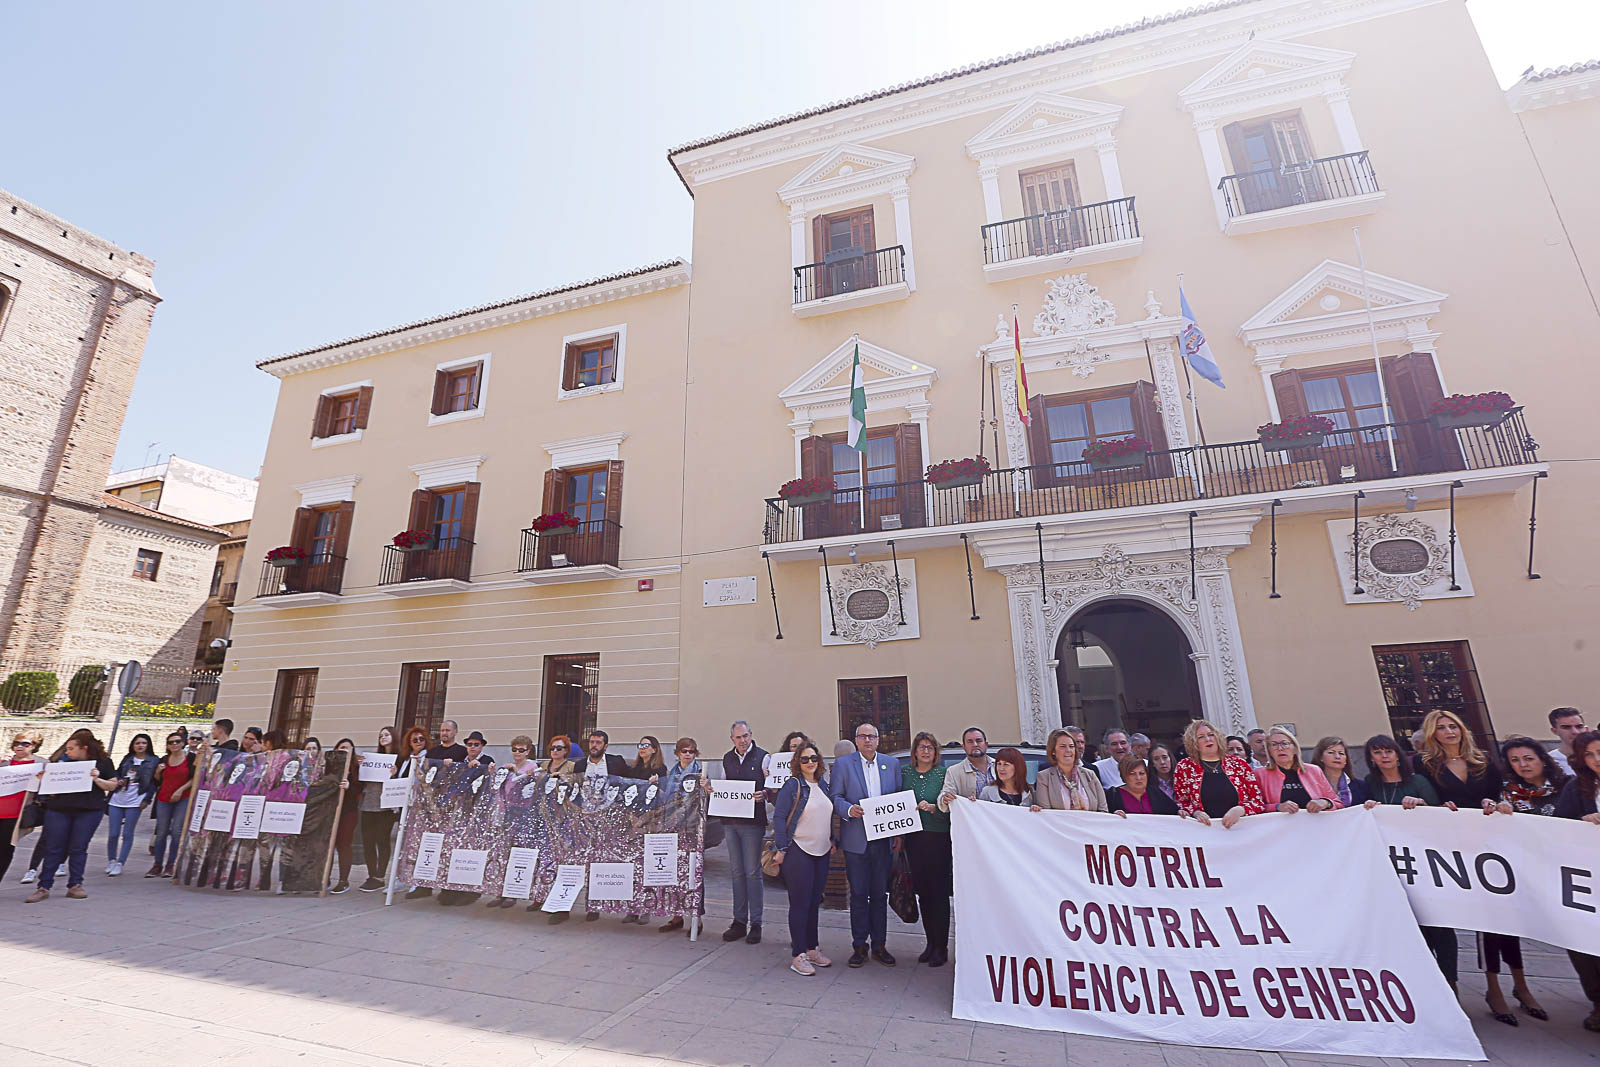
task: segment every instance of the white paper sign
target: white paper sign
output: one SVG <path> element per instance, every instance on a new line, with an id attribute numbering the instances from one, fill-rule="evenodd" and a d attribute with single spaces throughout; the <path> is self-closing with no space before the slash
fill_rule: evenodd
<path id="1" fill-rule="evenodd" d="M 386 809 L 407 807 L 412 783 L 412 779 L 408 777 L 391 780 L 384 782 L 381 788 L 381 795 L 380 806 Z"/>
<path id="2" fill-rule="evenodd" d="M 413 872 L 413 878 L 417 880 L 431 880 L 437 878 L 444 837 L 442 832 L 426 832 L 421 835 L 416 861 Z"/>
<path id="3" fill-rule="evenodd" d="M 397 758 L 396 754 L 370 753 L 362 753 L 359 767 L 358 780 L 362 782 L 383 781 L 390 779 L 393 766 Z"/>
<path id="4" fill-rule="evenodd" d="M 674 833 L 653 833 L 644 835 L 643 886 L 676 886 L 679 852 L 678 835 Z"/>
<path id="5" fill-rule="evenodd" d="M 262 816 L 266 803 L 265 796 L 243 796 L 237 803 L 232 834 L 235 839 L 258 839 L 262 824 Z"/>
<path id="6" fill-rule="evenodd" d="M 863 811 L 863 822 L 868 842 L 921 830 L 916 797 L 912 791 L 904 790 L 899 792 L 880 796 L 863 798 L 857 802 Z"/>
<path id="7" fill-rule="evenodd" d="M 10 796 L 26 790 L 34 784 L 41 769 L 39 765 L 30 763 L 12 766 L 0 764 L 0 797 Z"/>
<path id="8" fill-rule="evenodd" d="M 576 900 L 578 894 L 583 888 L 586 876 L 585 866 L 581 865 L 558 865 L 556 879 L 542 905 L 541 910 L 547 912 L 570 912 Z"/>
<path id="9" fill-rule="evenodd" d="M 751 781 L 729 780 L 713 780 L 708 782 L 708 788 L 712 791 L 707 815 L 747 818 L 753 818 L 757 784 Z"/>
<path id="10" fill-rule="evenodd" d="M 634 896 L 634 865 L 630 863 L 603 862 L 589 864 L 589 901 L 612 900 L 632 900 Z"/>
<path id="11" fill-rule="evenodd" d="M 95 788 L 92 780 L 96 770 L 96 762 L 89 760 L 78 760 L 69 762 L 56 762 L 48 764 L 38 792 L 42 795 L 59 794 L 83 792 Z"/>
<path id="12" fill-rule="evenodd" d="M 449 884 L 475 887 L 481 887 L 484 879 L 488 853 L 484 850 L 455 849 L 451 852 L 446 880 Z"/>
<path id="13" fill-rule="evenodd" d="M 206 813 L 203 826 L 204 830 L 227 833 L 231 831 L 232 824 L 236 806 L 236 802 L 230 801 L 216 800 L 211 802 Z"/>
<path id="14" fill-rule="evenodd" d="M 792 752 L 770 754 L 769 771 L 764 784 L 766 789 L 781 789 L 791 776 L 792 758 Z"/>
<path id="15" fill-rule="evenodd" d="M 211 790 L 203 789 L 196 794 L 188 828 L 191 833 L 200 832 L 207 812 L 208 804 L 211 794 Z"/>
<path id="16" fill-rule="evenodd" d="M 306 807 L 305 803 L 267 802 L 263 816 L 261 831 L 265 833 L 296 835 L 301 832 Z"/>
<path id="17" fill-rule="evenodd" d="M 512 847 L 509 852 L 500 896 L 510 899 L 526 899 L 530 897 L 534 879 L 538 864 L 539 848 Z"/>
<path id="18" fill-rule="evenodd" d="M 757 597 L 757 578 L 753 576 L 743 576 L 705 580 L 703 584 L 703 607 L 750 604 L 755 604 Z"/>

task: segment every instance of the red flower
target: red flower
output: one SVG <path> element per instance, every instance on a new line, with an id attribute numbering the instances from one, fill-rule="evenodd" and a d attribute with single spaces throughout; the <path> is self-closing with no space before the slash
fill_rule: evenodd
<path id="1" fill-rule="evenodd" d="M 1477 413 L 1502 413 L 1511 411 L 1516 405 L 1508 394 L 1497 390 L 1478 394 L 1456 394 L 1439 399 L 1432 404 L 1429 410 L 1429 415 L 1463 415 Z"/>
<path id="2" fill-rule="evenodd" d="M 991 472 L 991 465 L 985 457 L 976 457 L 942 461 L 928 467 L 925 474 L 925 479 L 928 483 L 936 486 L 940 483 L 974 475 L 985 475 Z"/>
<path id="3" fill-rule="evenodd" d="M 531 525 L 533 530 L 541 533 L 564 527 L 581 525 L 580 521 L 576 516 L 566 512 L 544 513 L 534 519 Z"/>
<path id="4" fill-rule="evenodd" d="M 1139 453 L 1147 453 L 1153 450 L 1149 442 L 1137 435 L 1128 437 L 1095 441 L 1085 447 L 1082 458 L 1086 462 L 1106 461 L 1120 458 Z"/>
<path id="5" fill-rule="evenodd" d="M 813 477 L 793 479 L 780 487 L 778 495 L 785 499 L 806 496 L 833 491 L 835 487 L 834 479 L 830 476 L 817 476 Z"/>
<path id="6" fill-rule="evenodd" d="M 278 547 L 268 551 L 265 557 L 267 561 L 278 561 L 287 560 L 293 562 L 301 562 L 308 556 L 303 550 L 295 546 L 289 545 Z"/>
<path id="7" fill-rule="evenodd" d="M 1267 423 L 1258 427 L 1258 436 L 1260 440 L 1269 442 L 1293 440 L 1316 435 L 1329 433 L 1335 431 L 1335 425 L 1330 419 L 1315 415 L 1294 416 L 1277 423 Z"/>
<path id="8" fill-rule="evenodd" d="M 429 530 L 404 530 L 393 537 L 392 542 L 394 546 L 403 549 L 417 547 L 427 547 L 433 540 L 433 533 Z"/>

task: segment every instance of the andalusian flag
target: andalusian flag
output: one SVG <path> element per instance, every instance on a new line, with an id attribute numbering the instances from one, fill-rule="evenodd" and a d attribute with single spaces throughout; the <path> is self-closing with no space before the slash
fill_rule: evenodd
<path id="1" fill-rule="evenodd" d="M 1013 308 L 1014 315 L 1013 332 L 1015 351 L 1015 375 L 1017 383 L 1017 405 L 1020 421 L 1025 425 L 1029 425 L 1028 396 L 1028 387 L 1020 337 L 1020 325 L 1017 317 L 1016 304 Z"/>
<path id="2" fill-rule="evenodd" d="M 867 403 L 859 350 L 859 341 L 856 340 L 851 379 L 850 404 L 847 432 L 847 444 L 864 455 L 867 451 L 866 421 Z"/>

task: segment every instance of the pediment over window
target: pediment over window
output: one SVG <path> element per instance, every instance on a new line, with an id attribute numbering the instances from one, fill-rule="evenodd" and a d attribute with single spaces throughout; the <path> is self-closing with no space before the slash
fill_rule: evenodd
<path id="1" fill-rule="evenodd" d="M 1322 93 L 1327 83 L 1338 83 L 1351 67 L 1356 54 L 1345 51 L 1279 41 L 1258 40 L 1246 43 L 1180 91 L 1179 98 L 1190 112 L 1225 111 L 1252 107 L 1277 97 L 1289 98 Z"/>
<path id="2" fill-rule="evenodd" d="M 977 161 L 1004 164 L 1037 157 L 1042 152 L 1067 150 L 1092 144 L 1108 136 L 1123 112 L 1122 106 L 1050 93 L 1039 93 L 1015 105 L 965 144 L 968 154 Z"/>
<path id="3" fill-rule="evenodd" d="M 903 186 L 915 166 L 915 157 L 882 149 L 848 143 L 835 148 L 816 160 L 779 188 L 778 195 L 785 204 L 810 210 Z"/>
<path id="4" fill-rule="evenodd" d="M 1295 282 L 1243 323 L 1238 335 L 1261 356 L 1346 347 L 1368 341 L 1365 304 L 1360 267 L 1327 259 Z M 1431 341 L 1438 336 L 1428 324 L 1448 294 L 1412 282 L 1369 271 L 1365 278 L 1373 312 L 1373 324 L 1380 340 L 1404 340 L 1414 345 Z"/>
<path id="5" fill-rule="evenodd" d="M 912 359 L 863 339 L 859 343 L 869 412 L 893 409 L 927 406 L 926 392 L 939 375 L 937 369 L 923 362 Z M 847 339 L 777 394 L 799 421 L 846 416 L 856 339 Z"/>

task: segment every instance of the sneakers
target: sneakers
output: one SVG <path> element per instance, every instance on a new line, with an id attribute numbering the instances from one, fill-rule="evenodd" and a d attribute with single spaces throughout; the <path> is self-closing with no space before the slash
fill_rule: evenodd
<path id="1" fill-rule="evenodd" d="M 807 951 L 804 955 L 809 962 L 818 968 L 825 968 L 831 966 L 832 961 L 828 958 L 820 953 L 819 949 L 813 949 Z"/>
<path id="2" fill-rule="evenodd" d="M 163 873 L 162 864 L 157 863 L 143 876 L 146 878 L 154 878 L 161 877 Z"/>
<path id="3" fill-rule="evenodd" d="M 82 885 L 69 886 L 66 892 L 66 896 L 70 899 L 85 899 L 88 895 Z"/>
<path id="4" fill-rule="evenodd" d="M 106 872 L 108 876 L 118 876 L 124 871 L 124 864 L 121 862 L 114 861 L 109 864 Z"/>
<path id="5" fill-rule="evenodd" d="M 385 882 L 375 877 L 368 877 L 359 888 L 359 892 L 373 892 L 381 890 L 385 888 Z"/>
<path id="6" fill-rule="evenodd" d="M 28 869 L 20 880 L 20 884 L 32 884 L 37 880 L 38 874 L 37 869 Z"/>
<path id="7" fill-rule="evenodd" d="M 791 963 L 790 969 L 794 972 L 803 976 L 812 976 L 816 974 L 816 968 L 807 957 L 807 955 L 803 954 L 794 957 Z"/>
<path id="8" fill-rule="evenodd" d="M 746 922 L 735 920 L 728 929 L 722 936 L 723 942 L 733 942 L 744 938 L 747 933 Z"/>
<path id="9" fill-rule="evenodd" d="M 341 880 L 328 891 L 332 894 L 337 895 L 346 893 L 350 890 L 349 882 Z"/>
<path id="10" fill-rule="evenodd" d="M 40 887 L 33 892 L 30 896 L 25 899 L 25 904 L 31 904 L 41 902 L 48 899 L 50 895 L 50 890 Z"/>

